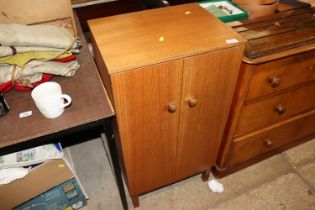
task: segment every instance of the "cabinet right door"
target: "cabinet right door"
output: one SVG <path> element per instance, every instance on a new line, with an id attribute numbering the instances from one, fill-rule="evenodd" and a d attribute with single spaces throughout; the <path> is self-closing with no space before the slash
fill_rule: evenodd
<path id="1" fill-rule="evenodd" d="M 184 60 L 182 100 L 180 118 L 177 158 L 176 171 L 176 178 L 181 179 L 186 177 L 209 169 L 215 165 L 216 158 L 224 130 L 232 100 L 232 98 L 239 72 L 239 69 L 243 52 L 243 47 L 234 47 L 187 58 Z"/>

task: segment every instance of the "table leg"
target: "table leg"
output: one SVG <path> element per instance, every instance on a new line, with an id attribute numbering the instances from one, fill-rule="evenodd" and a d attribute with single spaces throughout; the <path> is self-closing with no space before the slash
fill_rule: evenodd
<path id="1" fill-rule="evenodd" d="M 113 134 L 113 128 L 111 120 L 114 120 L 112 119 L 107 119 L 109 120 L 105 120 L 103 124 L 104 130 L 107 137 L 107 142 L 109 147 L 112 165 L 112 170 L 114 171 L 116 183 L 119 191 L 120 197 L 122 204 L 124 210 L 128 210 L 128 206 L 127 199 L 124 187 L 122 175 L 118 157 L 117 147 L 114 135 Z"/>

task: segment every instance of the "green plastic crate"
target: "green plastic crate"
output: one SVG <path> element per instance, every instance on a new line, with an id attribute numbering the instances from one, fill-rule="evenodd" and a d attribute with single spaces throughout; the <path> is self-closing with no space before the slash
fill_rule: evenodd
<path id="1" fill-rule="evenodd" d="M 198 2 L 198 4 L 212 14 L 220 19 L 221 21 L 226 22 L 238 21 L 239 20 L 248 18 L 248 13 L 244 10 L 238 6 L 234 4 L 228 0 L 208 0 L 204 1 Z M 218 5 L 222 5 L 223 7 L 221 10 L 220 8 L 219 10 Z M 230 13 L 231 9 L 233 11 L 231 15 Z M 233 13 L 234 11 L 234 15 Z"/>

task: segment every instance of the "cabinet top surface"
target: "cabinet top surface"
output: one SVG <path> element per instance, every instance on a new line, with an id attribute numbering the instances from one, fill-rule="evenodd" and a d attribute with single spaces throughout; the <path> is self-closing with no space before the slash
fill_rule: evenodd
<path id="1" fill-rule="evenodd" d="M 96 44 L 98 48 L 110 74 L 116 73 L 145 66 L 163 62 L 169 60 L 193 55 L 244 44 L 245 40 L 238 34 L 215 17 L 202 8 L 197 4 L 184 4 L 186 5 L 175 6 L 132 13 L 97 19 L 88 21 L 89 26 Z"/>

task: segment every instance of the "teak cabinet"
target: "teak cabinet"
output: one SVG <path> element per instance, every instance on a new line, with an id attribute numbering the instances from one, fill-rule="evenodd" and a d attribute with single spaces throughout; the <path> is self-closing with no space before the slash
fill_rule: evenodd
<path id="1" fill-rule="evenodd" d="M 229 111 L 243 53 L 244 47 L 244 39 L 196 4 L 188 4 L 179 6 L 127 14 L 89 21 L 89 26 L 91 30 L 95 59 L 107 90 L 111 96 L 116 113 L 119 135 L 120 152 L 127 185 L 135 206 L 139 205 L 137 196 L 198 173 L 203 172 L 205 180 L 209 174 L 211 167 L 215 165 L 217 155 Z"/>
<path id="2" fill-rule="evenodd" d="M 241 68 L 241 74 L 235 94 L 229 117 L 229 121 L 217 161 L 217 167 L 215 173 L 219 176 L 223 176 L 245 167 L 313 138 L 315 134 L 315 38 L 315 30 L 309 21 L 314 17 L 315 9 L 306 8 L 279 14 L 255 21 L 249 21 L 233 27 L 248 40 L 243 61 Z"/>

